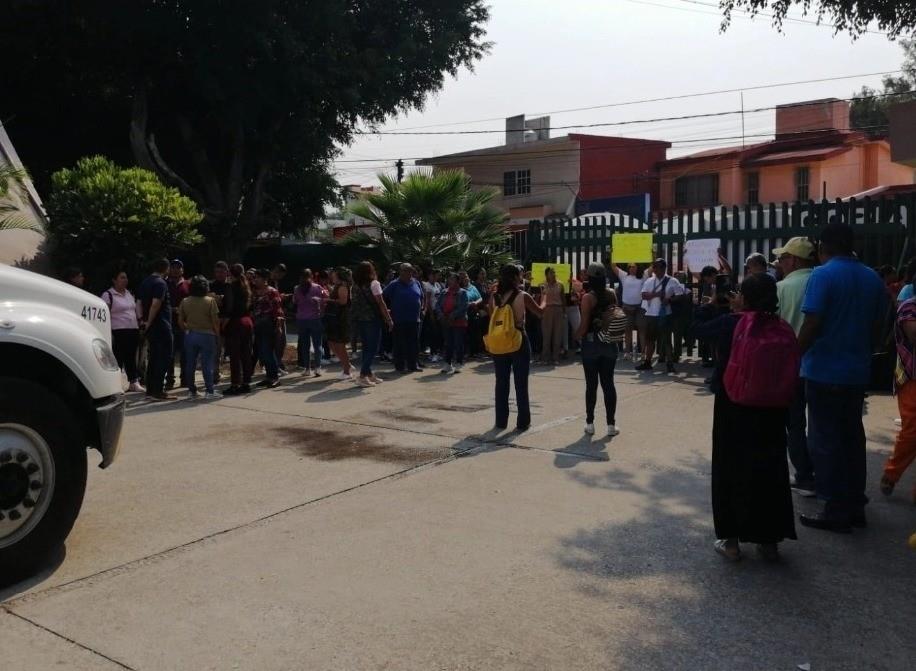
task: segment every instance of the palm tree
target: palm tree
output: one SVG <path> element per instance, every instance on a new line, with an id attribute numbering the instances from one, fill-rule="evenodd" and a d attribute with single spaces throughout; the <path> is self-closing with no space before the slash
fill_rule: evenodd
<path id="1" fill-rule="evenodd" d="M 0 231 L 11 230 L 28 230 L 38 233 L 44 232 L 41 226 L 32 218 L 22 213 L 21 209 L 14 203 L 3 201 L 14 188 L 18 189 L 22 187 L 24 181 L 28 176 L 25 170 L 6 165 L 0 165 Z"/>
<path id="2" fill-rule="evenodd" d="M 352 233 L 342 240 L 342 244 L 353 245 L 375 244 L 387 262 L 406 261 L 421 265 L 431 264 L 435 267 L 495 267 L 510 260 L 505 225 L 507 215 L 491 204 L 496 192 L 492 190 L 471 190 L 469 177 L 460 171 L 446 170 L 433 172 L 414 172 L 399 183 L 389 176 L 379 175 L 382 191 L 350 205 L 348 211 L 369 221 L 378 229 L 378 238 L 359 232 Z"/>

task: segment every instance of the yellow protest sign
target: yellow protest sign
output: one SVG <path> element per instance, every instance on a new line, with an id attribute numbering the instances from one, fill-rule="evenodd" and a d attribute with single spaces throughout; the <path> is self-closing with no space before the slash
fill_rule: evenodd
<path id="1" fill-rule="evenodd" d="M 612 237 L 612 259 L 614 263 L 647 263 L 653 261 L 653 233 L 615 233 Z"/>
<path id="2" fill-rule="evenodd" d="M 562 264 L 538 263 L 533 263 L 531 270 L 531 282 L 532 286 L 538 286 L 546 283 L 546 268 L 553 268 L 556 274 L 557 281 L 564 286 L 564 293 L 568 292 L 572 275 L 571 272 L 571 266 Z"/>

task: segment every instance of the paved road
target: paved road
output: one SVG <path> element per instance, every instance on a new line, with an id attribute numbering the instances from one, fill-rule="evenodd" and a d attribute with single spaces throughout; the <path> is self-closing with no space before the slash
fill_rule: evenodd
<path id="1" fill-rule="evenodd" d="M 901 494 L 885 501 L 873 486 L 869 530 L 844 537 L 799 528 L 800 542 L 786 544 L 783 564 L 773 567 L 751 557 L 737 565 L 724 565 L 714 553 L 709 498 L 711 399 L 701 385 L 702 370 L 692 369 L 674 378 L 617 371 L 622 435 L 612 440 L 582 436 L 582 372 L 572 364 L 533 377 L 534 428 L 524 435 L 492 435 L 491 367 L 480 363 L 449 379 L 432 370 L 364 391 L 333 380 L 286 378 L 279 389 L 204 405 L 185 402 L 130 407 L 121 459 L 108 471 L 92 471 L 83 513 L 55 567 L 33 580 L 0 593 L 0 667 L 5 671 L 48 668 L 103 669 L 789 669 L 910 670 L 916 662 L 916 555 L 905 543 L 916 526 L 916 512 L 905 496 L 913 475 L 901 485 Z M 894 400 L 870 397 L 867 420 L 872 484 L 893 439 Z"/>

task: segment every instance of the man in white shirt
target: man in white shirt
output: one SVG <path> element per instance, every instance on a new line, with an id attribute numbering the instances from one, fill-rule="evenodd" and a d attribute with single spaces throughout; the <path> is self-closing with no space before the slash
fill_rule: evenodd
<path id="1" fill-rule="evenodd" d="M 657 259 L 652 266 L 653 275 L 646 280 L 642 289 L 642 297 L 645 302 L 645 334 L 644 361 L 635 370 L 646 371 L 652 370 L 652 356 L 657 348 L 660 363 L 665 361 L 668 373 L 675 372 L 672 351 L 670 318 L 671 314 L 670 301 L 673 296 L 683 294 L 685 290 L 683 285 L 674 278 L 667 274 L 667 262 L 663 259 Z"/>

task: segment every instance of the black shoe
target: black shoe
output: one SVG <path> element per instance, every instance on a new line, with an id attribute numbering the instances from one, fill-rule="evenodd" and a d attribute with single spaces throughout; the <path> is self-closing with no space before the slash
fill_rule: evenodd
<path id="1" fill-rule="evenodd" d="M 863 529 L 867 527 L 867 521 L 864 510 L 857 513 L 853 513 L 850 517 L 850 523 L 852 527 L 857 528 Z"/>
<path id="2" fill-rule="evenodd" d="M 407 372 L 422 372 L 422 370 L 426 367 L 418 366 L 416 367 L 407 369 Z"/>
<path id="3" fill-rule="evenodd" d="M 233 396 L 241 394 L 240 387 L 232 386 L 227 389 L 223 391 L 223 396 Z"/>
<path id="4" fill-rule="evenodd" d="M 515 430 L 515 431 L 520 433 L 526 431 L 530 428 L 530 424 L 522 426 L 517 426 Z"/>
<path id="5" fill-rule="evenodd" d="M 705 368 L 713 368 L 715 365 L 713 361 L 703 361 L 702 363 L 702 367 Z"/>
<path id="6" fill-rule="evenodd" d="M 268 388 L 274 388 L 279 387 L 280 383 L 279 379 L 271 379 L 273 380 L 269 380 L 266 386 Z"/>
<path id="7" fill-rule="evenodd" d="M 649 371 L 653 369 L 653 368 L 652 364 L 645 362 L 635 367 L 635 370 L 640 371 Z"/>
<path id="8" fill-rule="evenodd" d="M 826 516 L 824 513 L 809 514 L 799 514 L 799 522 L 804 526 L 817 529 L 846 534 L 851 533 L 852 529 L 849 521 Z"/>
<path id="9" fill-rule="evenodd" d="M 246 394 L 250 393 L 251 389 L 249 384 L 242 384 L 238 389 L 238 393 L 241 394 Z"/>
<path id="10" fill-rule="evenodd" d="M 667 373 L 671 374 L 676 372 L 675 367 L 673 363 L 667 363 L 666 365 L 666 369 Z"/>
<path id="11" fill-rule="evenodd" d="M 714 380 L 714 378 L 712 377 L 707 377 L 709 378 L 705 378 L 703 383 L 708 386 L 712 384 Z"/>

